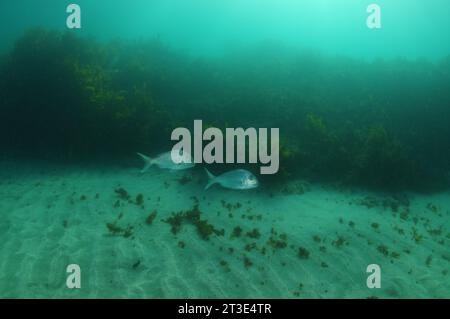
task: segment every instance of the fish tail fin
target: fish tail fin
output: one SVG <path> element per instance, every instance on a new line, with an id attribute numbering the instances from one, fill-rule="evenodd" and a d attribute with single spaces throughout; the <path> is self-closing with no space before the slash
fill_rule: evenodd
<path id="1" fill-rule="evenodd" d="M 144 166 L 140 173 L 142 173 L 146 172 L 150 167 L 152 164 L 153 166 L 153 160 L 149 157 L 140 153 L 137 153 L 137 155 L 138 155 L 142 158 L 144 162 Z"/>
<path id="2" fill-rule="evenodd" d="M 216 181 L 215 180 L 215 176 L 211 173 L 205 168 L 205 170 L 208 176 L 209 180 L 208 184 L 205 186 L 205 190 L 209 189 Z"/>

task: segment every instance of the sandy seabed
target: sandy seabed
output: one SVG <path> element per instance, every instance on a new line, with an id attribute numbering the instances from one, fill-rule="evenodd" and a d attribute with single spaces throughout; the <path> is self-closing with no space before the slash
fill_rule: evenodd
<path id="1" fill-rule="evenodd" d="M 431 195 L 414 194 L 390 195 L 292 181 L 283 191 L 268 190 L 264 187 L 250 191 L 232 191 L 215 186 L 205 192 L 206 175 L 200 167 L 186 172 L 171 173 L 153 168 L 143 175 L 136 169 L 113 167 L 104 168 L 64 166 L 53 166 L 48 164 L 0 162 L 0 298 L 370 298 L 450 298 L 450 192 Z M 192 210 L 197 202 L 203 219 L 217 231 L 204 238 L 194 224 L 184 220 L 176 235 L 171 231 L 172 225 L 166 221 L 173 213 Z M 368 264 L 378 264 L 381 268 L 381 289 L 369 289 L 366 284 Z M 81 289 L 68 289 L 66 266 L 77 263 L 81 268 Z"/>

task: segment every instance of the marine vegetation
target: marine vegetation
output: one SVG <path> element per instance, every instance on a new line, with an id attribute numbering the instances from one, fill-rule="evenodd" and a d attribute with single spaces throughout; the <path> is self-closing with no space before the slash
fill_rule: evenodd
<path id="1" fill-rule="evenodd" d="M 435 62 L 401 59 L 365 61 L 288 50 L 275 44 L 236 50 L 216 59 L 198 58 L 166 46 L 157 38 L 132 43 L 119 40 L 103 42 L 76 36 L 69 32 L 58 32 L 39 28 L 30 30 L 17 40 L 12 50 L 1 55 L 0 64 L 0 144 L 3 150 L 18 157 L 31 156 L 56 161 L 85 161 L 103 159 L 114 162 L 130 163 L 136 151 L 150 151 L 154 155 L 172 148 L 170 133 L 177 127 L 191 127 L 194 119 L 202 119 L 206 126 L 225 127 L 280 127 L 280 168 L 278 174 L 257 176 L 267 191 L 274 187 L 284 193 L 302 194 L 308 188 L 295 184 L 285 185 L 295 180 L 325 182 L 336 185 L 355 185 L 386 191 L 436 191 L 449 187 L 450 127 L 447 122 L 450 117 L 450 72 L 450 58 Z M 217 175 L 237 168 L 257 172 L 258 164 L 233 165 L 216 164 L 211 168 Z M 182 178 L 179 183 L 188 183 L 188 178 Z M 209 227 L 203 224 L 202 228 L 207 234 Z"/>
<path id="2" fill-rule="evenodd" d="M 117 236 L 121 236 L 125 238 L 128 238 L 132 236 L 133 234 L 133 226 L 122 227 L 117 225 L 117 220 L 116 222 L 110 223 L 106 223 L 106 226 L 108 230 L 112 235 Z"/>
<path id="3" fill-rule="evenodd" d="M 192 209 L 186 211 L 182 211 L 174 213 L 169 217 L 163 221 L 171 225 L 171 231 L 175 236 L 179 232 L 184 224 L 189 224 L 194 225 L 200 238 L 204 240 L 209 240 L 211 235 L 224 236 L 225 230 L 216 228 L 206 220 L 201 218 L 201 213 L 197 202 Z"/>
<path id="4" fill-rule="evenodd" d="M 148 216 L 146 219 L 146 224 L 148 225 L 152 225 L 157 215 L 157 211 L 155 210 L 153 210 Z"/>

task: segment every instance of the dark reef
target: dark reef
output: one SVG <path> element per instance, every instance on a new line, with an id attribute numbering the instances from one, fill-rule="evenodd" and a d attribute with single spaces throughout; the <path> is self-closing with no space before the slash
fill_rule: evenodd
<path id="1" fill-rule="evenodd" d="M 326 57 L 312 53 L 299 53 L 276 47 L 258 47 L 251 51 L 231 53 L 218 60 L 194 58 L 167 48 L 158 40 L 129 43 L 118 41 L 103 43 L 77 37 L 70 33 L 61 33 L 35 28 L 18 39 L 12 51 L 0 57 L 0 145 L 5 154 L 68 161 L 93 160 L 100 158 L 121 160 L 129 158 L 138 150 L 165 151 L 171 147 L 170 132 L 178 126 L 191 127 L 194 119 L 201 118 L 205 125 L 219 127 L 280 127 L 280 174 L 260 178 L 267 185 L 284 185 L 287 181 L 297 178 L 368 187 L 390 191 L 414 190 L 428 192 L 448 187 L 450 148 L 450 58 L 434 63 L 423 60 L 412 61 L 401 59 L 366 62 L 340 57 Z M 231 168 L 218 165 L 215 172 Z M 258 168 L 247 165 L 252 171 Z"/>

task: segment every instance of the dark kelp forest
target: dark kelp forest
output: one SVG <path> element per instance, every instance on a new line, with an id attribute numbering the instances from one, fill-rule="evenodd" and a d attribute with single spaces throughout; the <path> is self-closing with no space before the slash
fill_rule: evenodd
<path id="1" fill-rule="evenodd" d="M 294 50 L 277 44 L 265 43 L 250 49 L 230 51 L 221 58 L 199 58 L 168 48 L 159 40 L 134 42 L 118 41 L 102 43 L 65 33 L 34 29 L 21 36 L 11 51 L 1 55 L 0 88 L 0 145 L 3 153 L 19 158 L 36 158 L 73 163 L 100 159 L 127 162 L 138 151 L 154 154 L 171 149 L 170 132 L 178 126 L 191 127 L 194 119 L 202 119 L 205 125 L 219 127 L 280 127 L 280 172 L 274 176 L 261 176 L 261 181 L 267 185 L 278 185 L 295 178 L 385 190 L 438 191 L 448 186 L 450 165 L 450 57 L 438 62 L 404 59 L 365 61 L 336 56 L 324 56 L 316 52 Z"/>

